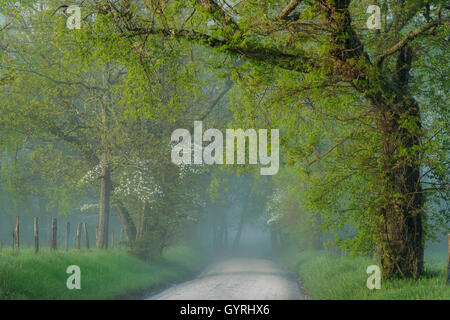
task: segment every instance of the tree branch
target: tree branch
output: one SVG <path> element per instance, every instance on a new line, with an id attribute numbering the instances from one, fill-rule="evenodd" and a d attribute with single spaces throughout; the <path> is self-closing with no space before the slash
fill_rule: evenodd
<path id="1" fill-rule="evenodd" d="M 40 73 L 36 71 L 23 69 L 16 69 L 16 70 L 24 72 L 31 73 L 49 80 L 57 84 L 62 84 L 70 86 L 78 85 L 88 90 L 93 90 L 106 91 L 106 89 L 104 88 L 94 86 L 90 86 L 80 81 L 75 81 L 77 82 L 58 80 L 54 79 L 47 75 Z"/>
<path id="2" fill-rule="evenodd" d="M 412 41 L 417 37 L 424 34 L 431 29 L 438 26 L 442 24 L 449 23 L 450 21 L 449 19 L 438 19 L 422 26 L 422 27 L 408 33 L 405 38 L 400 41 L 380 55 L 375 58 L 375 63 L 378 64 L 384 60 L 387 57 L 397 52 L 405 47 L 408 43 Z"/>
<path id="3" fill-rule="evenodd" d="M 325 157 L 338 147 L 344 143 L 349 140 L 353 137 L 353 133 L 349 136 L 344 138 L 340 141 L 338 142 L 334 145 L 327 151 L 324 154 L 320 155 L 316 155 L 316 159 L 313 160 L 306 164 L 308 167 L 315 163 L 319 161 L 323 158 Z"/>
<path id="4" fill-rule="evenodd" d="M 319 68 L 311 58 L 282 52 L 276 49 L 246 44 L 244 47 L 237 44 L 230 45 L 230 42 L 212 37 L 208 35 L 191 30 L 187 30 L 183 29 L 179 30 L 173 29 L 151 28 L 135 28 L 133 29 L 129 29 L 130 33 L 123 36 L 132 37 L 144 34 L 160 35 L 167 38 L 169 37 L 180 38 L 192 41 L 199 42 L 212 48 L 219 48 L 229 53 L 246 57 L 246 58 L 254 61 L 263 62 L 288 70 L 299 72 L 308 73 L 314 68 Z"/>
<path id="5" fill-rule="evenodd" d="M 300 4 L 301 0 L 291 0 L 289 4 L 281 11 L 277 17 L 277 19 L 282 20 L 283 20 L 287 19 L 289 14 Z"/>
<path id="6" fill-rule="evenodd" d="M 220 39 L 194 30 L 176 28 L 172 28 L 167 25 L 160 27 L 154 25 L 148 28 L 139 26 L 135 22 L 133 26 L 129 20 L 125 23 L 122 21 L 118 21 L 125 25 L 120 30 L 123 35 L 128 38 L 143 35 L 159 35 L 167 38 L 171 38 L 185 39 L 189 41 L 201 43 L 212 48 L 218 48 L 223 50 L 230 54 L 242 56 L 250 60 L 261 62 L 276 66 L 288 70 L 297 72 L 308 73 L 313 69 L 317 69 L 319 67 L 314 59 L 298 54 L 292 54 L 283 52 L 278 49 L 265 47 L 258 44 L 244 43 L 242 40 L 239 44 L 233 36 L 239 28 L 235 21 L 213 0 L 196 0 L 197 5 L 207 11 L 215 21 L 233 30 L 232 34 L 224 39 Z M 117 8 L 113 8 L 111 7 L 96 7 L 97 12 L 104 15 L 110 14 L 112 12 L 121 15 L 121 11 Z"/>

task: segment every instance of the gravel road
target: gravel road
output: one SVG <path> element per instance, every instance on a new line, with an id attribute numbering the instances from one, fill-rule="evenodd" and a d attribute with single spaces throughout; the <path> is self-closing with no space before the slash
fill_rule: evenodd
<path id="1" fill-rule="evenodd" d="M 182 283 L 169 288 L 158 294 L 147 298 L 149 301 L 154 299 L 161 300 L 248 300 L 292 300 L 305 299 L 305 296 L 300 292 L 297 280 L 292 277 L 277 266 L 274 262 L 264 259 L 234 258 L 217 262 L 211 265 L 202 272 L 198 277 L 193 280 Z"/>

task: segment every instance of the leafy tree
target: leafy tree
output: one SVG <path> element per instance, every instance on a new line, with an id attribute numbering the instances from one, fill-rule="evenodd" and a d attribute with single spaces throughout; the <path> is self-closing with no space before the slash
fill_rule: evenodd
<path id="1" fill-rule="evenodd" d="M 363 203 L 355 208 L 350 220 L 363 222 L 359 226 L 361 236 L 356 242 L 370 238 L 376 243 L 384 276 L 418 277 L 422 273 L 425 227 L 425 196 L 428 192 L 445 193 L 447 181 L 439 179 L 447 168 L 442 145 L 445 127 L 439 127 L 438 132 L 429 131 L 447 120 L 443 94 L 448 83 L 429 62 L 446 67 L 445 60 L 448 32 L 447 6 L 444 1 L 405 0 L 401 1 L 377 1 L 382 9 L 382 29 L 374 31 L 366 28 L 368 1 L 333 0 L 242 2 L 219 3 L 213 0 L 179 1 L 96 1 L 91 9 L 103 17 L 103 32 L 132 40 L 148 50 L 159 51 L 162 38 L 169 47 L 173 43 L 188 41 L 219 49 L 221 56 L 238 56 L 252 63 L 234 67 L 234 78 L 243 88 L 255 93 L 244 102 L 246 119 L 250 121 L 261 120 L 260 113 L 264 108 L 274 118 L 283 113 L 301 109 L 312 102 L 307 121 L 313 121 L 322 115 L 343 113 L 360 108 L 356 118 L 346 118 L 349 128 L 339 128 L 337 143 L 327 137 L 321 145 L 330 147 L 325 151 L 314 149 L 298 158 L 310 157 L 309 165 L 340 151 L 354 158 L 345 169 L 335 171 L 332 179 L 337 183 L 343 181 L 334 197 L 352 198 L 356 185 L 366 185 L 357 196 Z M 284 105 L 266 106 L 268 96 L 283 97 Z M 308 137 L 311 145 L 316 144 L 320 135 L 316 129 Z M 419 81 L 428 75 L 435 75 L 432 86 Z M 347 216 L 341 214 L 339 220 L 342 224 Z M 341 204 L 354 203 L 342 200 Z M 365 145 L 357 144 L 365 139 Z M 427 112 L 430 118 L 424 119 Z M 432 181 L 426 179 L 433 175 Z"/>
<path id="2" fill-rule="evenodd" d="M 192 57 L 178 56 L 176 50 L 164 58 L 165 52 L 156 63 L 140 70 L 142 55 L 148 54 L 137 47 L 127 47 L 129 40 L 116 38 L 95 42 L 96 30 L 70 30 L 65 27 L 65 16 L 53 15 L 57 1 L 45 4 L 28 1 L 19 4 L 4 0 L 4 12 L 20 12 L 19 21 L 11 25 L 13 29 L 4 35 L 2 70 L 13 70 L 16 76 L 2 93 L 2 129 L 11 139 L 17 131 L 19 138 L 29 139 L 32 151 L 31 168 L 22 167 L 18 172 L 24 177 L 18 187 L 18 192 L 25 193 L 25 186 L 30 185 L 60 201 L 63 189 L 66 195 L 75 194 L 75 187 L 87 192 L 90 185 L 97 185 L 99 190 L 99 222 L 96 247 L 105 248 L 108 244 L 108 226 L 111 206 L 115 208 L 135 252 L 146 258 L 159 254 L 174 238 L 187 220 L 195 220 L 198 199 L 192 192 L 194 183 L 191 177 L 199 173 L 174 166 L 170 161 L 170 133 L 174 128 L 184 125 L 192 126 L 193 115 L 206 119 L 230 88 L 230 81 L 224 80 L 225 86 L 216 85 L 210 93 L 192 78 L 202 72 L 201 68 L 192 69 Z M 28 175 L 30 170 L 44 183 L 46 190 Z M 199 99 L 192 95 L 194 83 L 203 93 Z M 47 149 L 39 148 L 43 141 L 47 141 Z M 10 181 L 17 181 L 17 176 L 9 174 Z M 204 84 L 208 81 L 203 71 Z M 180 82 L 173 81 L 181 75 Z M 148 78 L 150 71 L 155 78 Z M 134 111 L 126 113 L 127 107 Z M 189 104 L 195 100 L 194 108 Z M 101 20 L 96 27 L 102 27 Z"/>

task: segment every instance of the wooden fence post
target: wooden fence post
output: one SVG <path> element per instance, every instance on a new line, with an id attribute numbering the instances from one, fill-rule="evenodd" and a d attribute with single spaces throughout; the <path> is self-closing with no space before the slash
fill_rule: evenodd
<path id="1" fill-rule="evenodd" d="M 19 229 L 19 216 L 16 217 L 16 222 L 14 232 L 14 237 L 15 249 L 18 250 L 19 250 L 20 245 L 19 244 L 20 236 Z"/>
<path id="2" fill-rule="evenodd" d="M 65 251 L 67 252 L 69 248 L 69 244 L 70 228 L 70 222 L 67 222 L 66 226 L 66 230 L 65 247 Z"/>
<path id="3" fill-rule="evenodd" d="M 57 219 L 53 217 L 52 219 L 51 232 L 51 251 L 56 250 L 57 246 Z"/>
<path id="4" fill-rule="evenodd" d="M 448 234 L 448 258 L 447 267 L 446 280 L 446 284 L 447 286 L 450 285 L 450 234 Z"/>
<path id="5" fill-rule="evenodd" d="M 35 253 L 38 253 L 39 249 L 39 241 L 38 224 L 38 218 L 36 217 L 34 217 L 33 232 L 34 230 L 34 243 Z"/>
<path id="6" fill-rule="evenodd" d="M 86 244 L 86 248 L 89 249 L 89 238 L 88 234 L 87 223 L 84 223 L 83 226 L 84 226 L 85 236 Z"/>
<path id="7" fill-rule="evenodd" d="M 78 223 L 76 235 L 76 249 L 79 250 L 80 248 L 81 232 L 81 223 Z"/>

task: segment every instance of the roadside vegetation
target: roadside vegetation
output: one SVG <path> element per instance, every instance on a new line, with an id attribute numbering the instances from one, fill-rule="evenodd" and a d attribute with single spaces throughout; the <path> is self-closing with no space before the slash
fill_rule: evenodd
<path id="1" fill-rule="evenodd" d="M 369 299 L 382 300 L 407 300 L 418 299 L 423 300 L 450 299 L 450 290 L 445 284 L 446 252 L 426 252 L 424 273 L 418 280 L 406 279 L 398 279 L 382 280 L 381 289 L 377 290 L 369 290 L 366 285 L 367 278 L 366 269 L 369 265 L 376 265 L 376 259 L 368 257 L 351 257 L 321 250 L 315 250 L 299 252 L 292 248 L 280 254 L 280 261 L 288 270 L 299 277 L 312 299 L 325 300 L 350 300 L 354 299 L 363 300 Z"/>
<path id="2" fill-rule="evenodd" d="M 430 259 L 424 264 L 424 244 L 447 236 L 450 229 L 449 93 L 448 47 L 450 16 L 446 0 L 378 0 L 381 28 L 373 31 L 367 24 L 369 0 L 271 1 L 136 1 L 122 0 L 70 1 L 82 12 L 79 28 L 71 29 L 65 0 L 0 0 L 0 244 L 17 248 L 0 251 L 0 299 L 98 299 L 119 297 L 182 279 L 203 264 L 195 250 L 169 247 L 186 239 L 199 239 L 216 254 L 235 252 L 261 232 L 277 253 L 295 244 L 283 261 L 303 279 L 313 299 L 416 299 L 449 298 L 443 283 L 444 261 Z M 80 233 L 90 248 L 107 249 L 126 238 L 129 250 L 52 252 L 43 250 L 38 256 L 21 246 L 53 246 L 65 239 L 71 247 L 80 247 Z M 378 261 L 384 281 L 380 291 L 366 289 L 366 267 Z M 65 286 L 67 265 L 80 265 L 82 274 L 82 291 L 68 291 Z M 230 129 L 245 133 L 234 143 L 224 143 L 222 134 Z M 274 158 L 279 169 L 275 175 L 260 175 Z M 325 253 L 325 245 L 346 253 L 342 256 Z"/>
<path id="3" fill-rule="evenodd" d="M 206 261 L 204 254 L 186 245 L 179 245 L 165 249 L 162 257 L 150 262 L 146 262 L 130 254 L 124 249 L 102 250 L 72 250 L 68 252 L 61 250 L 52 253 L 47 247 L 37 254 L 31 249 L 21 249 L 19 253 L 15 252 L 10 249 L 3 249 L 0 254 L 0 299 L 41 299 L 45 300 L 50 299 L 109 299 L 141 296 L 147 291 L 161 287 L 172 282 L 184 280 L 202 268 Z M 71 276 L 65 272 L 69 265 L 78 265 L 81 270 L 81 290 L 69 290 L 66 285 L 67 278 Z"/>

